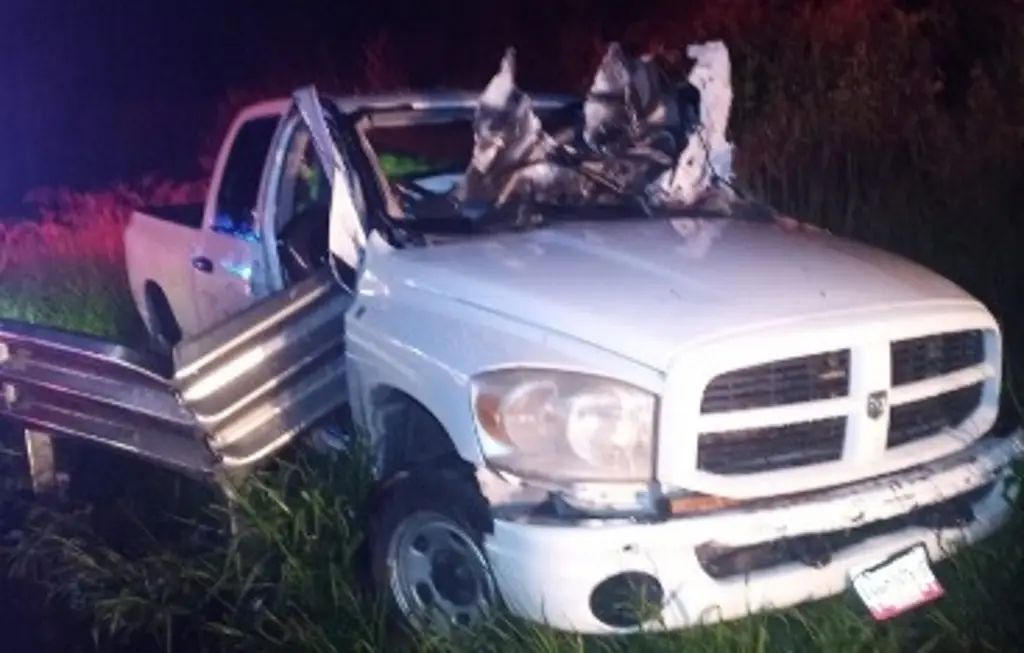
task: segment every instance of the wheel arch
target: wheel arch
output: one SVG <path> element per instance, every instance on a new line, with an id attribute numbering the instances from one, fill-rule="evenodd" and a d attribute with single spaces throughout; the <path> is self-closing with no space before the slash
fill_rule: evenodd
<path id="1" fill-rule="evenodd" d="M 460 489 L 450 498 L 461 505 L 477 529 L 485 533 L 493 533 L 493 521 L 490 511 L 490 505 L 483 493 L 476 474 L 476 463 L 466 459 L 459 451 L 456 443 L 438 417 L 420 401 L 401 389 L 388 385 L 379 385 L 370 392 L 374 453 L 377 458 L 375 501 L 382 500 L 400 486 L 412 486 Z"/>
<path id="2" fill-rule="evenodd" d="M 398 473 L 434 467 L 474 469 L 474 465 L 461 454 L 455 441 L 434 412 L 406 391 L 388 384 L 381 384 L 369 391 L 369 425 L 375 450 L 380 457 L 380 479 L 384 481 Z"/>
<path id="3" fill-rule="evenodd" d="M 166 340 L 168 345 L 175 346 L 182 338 L 182 333 L 180 325 L 173 311 L 166 293 L 158 282 L 148 278 L 143 284 L 143 301 L 141 306 L 145 312 L 142 316 L 144 323 L 152 336 Z"/>

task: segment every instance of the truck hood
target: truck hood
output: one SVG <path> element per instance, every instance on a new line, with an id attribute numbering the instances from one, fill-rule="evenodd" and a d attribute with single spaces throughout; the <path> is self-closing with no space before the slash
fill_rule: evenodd
<path id="1" fill-rule="evenodd" d="M 577 338 L 656 369 L 665 370 L 674 352 L 690 341 L 757 324 L 936 300 L 973 300 L 955 284 L 903 258 L 828 234 L 785 231 L 776 226 L 721 218 L 706 220 L 682 219 L 560 224 L 521 233 L 500 235 L 395 252 L 392 281 Z"/>

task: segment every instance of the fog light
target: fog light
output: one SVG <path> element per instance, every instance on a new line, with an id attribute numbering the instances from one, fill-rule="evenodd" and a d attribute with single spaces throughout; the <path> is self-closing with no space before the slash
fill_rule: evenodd
<path id="1" fill-rule="evenodd" d="M 664 603 L 664 590 L 658 579 L 644 572 L 624 572 L 610 577 L 598 584 L 591 593 L 589 604 L 593 615 L 605 625 L 615 628 L 633 628 L 658 617 Z"/>

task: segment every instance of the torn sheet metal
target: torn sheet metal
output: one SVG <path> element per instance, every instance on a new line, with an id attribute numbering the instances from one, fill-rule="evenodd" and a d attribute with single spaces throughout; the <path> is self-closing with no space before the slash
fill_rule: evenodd
<path id="1" fill-rule="evenodd" d="M 652 56 L 629 58 L 617 43 L 611 43 L 596 71 L 582 107 L 578 125 L 565 133 L 551 135 L 544 131 L 527 95 L 515 83 L 515 51 L 507 50 L 498 71 L 481 94 L 474 124 L 474 149 L 471 163 L 455 197 L 462 201 L 486 201 L 500 204 L 517 197 L 543 203 L 622 203 L 630 199 L 642 203 L 693 205 L 711 189 L 731 195 L 727 182 L 732 179 L 732 145 L 726 137 L 732 98 L 730 57 L 724 43 L 717 41 L 689 46 L 687 53 L 696 62 L 684 87 L 673 86 Z"/>
<path id="2" fill-rule="evenodd" d="M 729 181 L 733 179 L 732 157 L 733 145 L 726 138 L 732 100 L 731 65 L 727 48 L 721 41 L 688 46 L 687 53 L 696 62 L 688 78 L 689 83 L 700 92 L 699 120 L 672 170 L 666 171 L 658 180 L 653 189 L 664 201 L 692 204 L 706 191 L 716 177 Z"/>

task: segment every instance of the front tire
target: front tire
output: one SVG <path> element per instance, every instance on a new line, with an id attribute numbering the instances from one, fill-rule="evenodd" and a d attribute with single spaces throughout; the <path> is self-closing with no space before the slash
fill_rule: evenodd
<path id="1" fill-rule="evenodd" d="M 387 493 L 372 518 L 370 537 L 372 580 L 375 587 L 384 594 L 392 614 L 402 626 L 413 633 L 451 634 L 455 630 L 478 625 L 493 615 L 500 602 L 492 569 L 485 553 L 479 519 L 473 519 L 475 491 L 468 483 L 435 476 L 429 479 L 412 477 L 401 478 Z"/>

